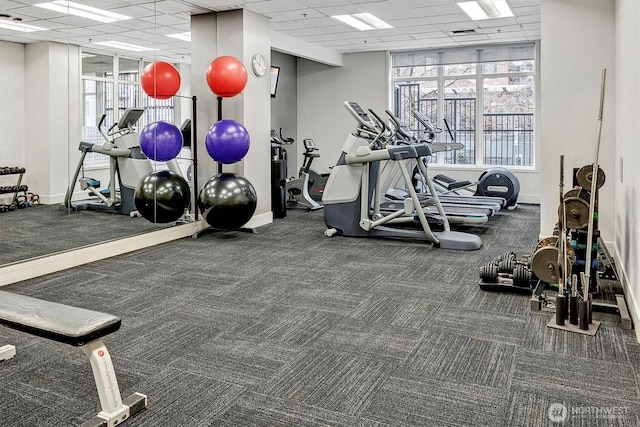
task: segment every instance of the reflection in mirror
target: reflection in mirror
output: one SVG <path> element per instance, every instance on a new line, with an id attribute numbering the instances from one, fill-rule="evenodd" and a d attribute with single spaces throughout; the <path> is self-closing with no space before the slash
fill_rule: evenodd
<path id="1" fill-rule="evenodd" d="M 0 251 L 0 266 L 11 263 L 159 229 L 167 224 L 154 224 L 137 217 L 114 214 L 121 203 L 122 189 L 119 172 L 126 172 L 126 168 L 120 170 L 114 157 L 104 154 L 104 149 L 109 149 L 115 139 L 130 131 L 129 142 L 137 147 L 138 129 L 149 121 L 149 112 L 119 133 L 117 124 L 127 108 L 140 106 L 143 102 L 139 82 L 142 60 L 88 51 L 79 52 L 79 48 L 69 45 L 56 52 L 67 57 L 57 62 L 64 68 L 50 71 L 67 81 L 64 98 L 57 103 L 68 107 L 59 110 L 60 116 L 60 128 L 68 130 L 56 140 L 58 156 L 69 164 L 59 168 L 66 173 L 56 177 L 64 195 L 63 204 L 53 194 L 35 209 L 21 209 L 13 215 L 0 215 L 0 225 L 3 229 L 4 250 Z M 133 211 L 133 193 L 138 179 L 129 179 L 129 206 Z M 4 97 L 0 99 L 2 111 L 12 109 L 9 100 L 16 97 Z M 113 193 L 114 209 L 109 209 L 101 198 L 110 199 Z M 167 115 L 173 109 L 171 104 L 159 108 Z M 151 171 L 153 165 L 147 158 L 145 173 Z M 30 119 L 24 126 L 37 126 L 37 122 Z M 25 174 L 25 185 L 30 184 L 29 174 Z M 81 105 L 73 104 L 72 99 L 81 99 Z M 9 166 L 24 164 L 17 160 Z M 81 76 L 71 70 L 81 69 Z M 47 190 L 36 190 L 37 186 L 33 190 L 46 194 Z M 49 177 L 43 177 L 39 182 L 46 182 Z M 26 117 L 35 117 L 27 111 Z M 80 64 L 74 59 L 80 56 Z"/>
<path id="2" fill-rule="evenodd" d="M 107 152 L 114 147 L 114 140 L 121 136 L 116 125 L 128 108 L 144 108 L 144 114 L 126 130 L 130 133 L 125 149 L 130 149 L 140 130 L 153 121 L 163 120 L 173 124 L 179 129 L 188 114 L 181 114 L 179 104 L 174 109 L 174 96 L 167 99 L 152 99 L 139 87 L 144 63 L 143 57 L 159 60 L 156 39 L 147 49 L 151 55 L 135 53 L 122 54 L 123 50 L 106 48 L 103 41 L 93 41 L 88 48 L 80 35 L 80 29 L 88 24 L 86 19 L 59 12 L 45 12 L 65 28 L 57 28 L 59 36 L 48 38 L 52 32 L 14 42 L 0 40 L 0 115 L 3 125 L 10 123 L 0 141 L 0 166 L 27 167 L 22 184 L 30 186 L 28 191 L 42 194 L 38 208 L 22 209 L 12 214 L 0 214 L 3 248 L 0 252 L 0 266 L 111 240 L 140 234 L 168 227 L 175 223 L 157 224 L 138 217 L 114 214 L 107 209 L 77 210 L 76 206 L 87 203 L 98 204 L 122 196 L 121 176 L 127 173 Z M 190 136 L 177 158 L 175 169 L 188 179 L 190 174 Z M 171 168 L 169 162 L 146 160 L 145 170 L 157 171 Z M 0 186 L 17 184 L 18 175 L 10 177 L 0 175 Z M 16 198 L 5 199 L 0 193 L 0 204 L 11 204 Z M 129 180 L 135 189 L 138 178 Z M 153 15 L 158 15 L 153 1 Z"/>

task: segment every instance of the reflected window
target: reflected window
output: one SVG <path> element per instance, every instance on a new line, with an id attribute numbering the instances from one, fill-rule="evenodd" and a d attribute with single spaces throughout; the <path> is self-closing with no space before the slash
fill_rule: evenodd
<path id="1" fill-rule="evenodd" d="M 82 96 L 83 100 L 82 141 L 97 144 L 102 144 L 106 141 L 98 126 L 103 117 L 102 129 L 105 133 L 113 124 L 117 122 L 127 108 L 140 107 L 145 108 L 145 113 L 135 126 L 139 128 L 153 121 L 164 120 L 172 123 L 174 119 L 174 99 L 158 100 L 149 97 L 140 88 L 140 76 L 143 66 L 148 64 L 140 59 L 89 52 L 82 52 Z M 88 153 L 85 159 L 85 165 L 108 166 L 109 160 L 108 156 L 96 153 Z"/>

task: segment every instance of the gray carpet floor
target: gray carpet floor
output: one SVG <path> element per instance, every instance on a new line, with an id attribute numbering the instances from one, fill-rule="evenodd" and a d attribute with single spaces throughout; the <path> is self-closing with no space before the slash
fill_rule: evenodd
<path id="1" fill-rule="evenodd" d="M 525 205 L 514 211 L 495 216 L 485 228 L 472 229 L 482 237 L 485 246 L 475 253 L 436 249 L 424 243 L 339 237 L 325 238 L 322 212 L 289 211 L 289 216 L 257 230 L 256 234 L 237 231 L 208 233 L 197 239 L 188 238 L 2 288 L 9 291 L 114 314 L 122 317 L 122 328 L 105 339 L 111 352 L 123 397 L 137 391 L 148 395 L 150 407 L 125 423 L 130 426 L 360 426 L 365 427 L 446 426 L 640 426 L 640 347 L 632 331 L 623 330 L 616 315 L 593 313 L 602 326 L 594 338 L 545 327 L 552 314 L 530 309 L 528 296 L 479 290 L 478 267 L 508 249 L 524 256 L 534 249 L 539 232 L 539 208 Z M 99 406 L 89 364 L 79 349 L 0 327 L 0 344 L 16 344 L 18 356 L 0 363 L 0 426 L 74 426 L 96 414 Z M 563 424 L 556 423 L 558 403 L 564 405 L 568 414 Z"/>
<path id="2" fill-rule="evenodd" d="M 114 239 L 123 238 L 164 228 L 167 224 L 154 224 L 140 217 L 132 218 L 127 215 L 123 215 L 94 211 L 79 211 L 59 210 L 59 205 L 41 205 L 7 212 L 0 213 L 1 246 L 0 255 L 0 265 L 12 263 L 98 243 Z"/>

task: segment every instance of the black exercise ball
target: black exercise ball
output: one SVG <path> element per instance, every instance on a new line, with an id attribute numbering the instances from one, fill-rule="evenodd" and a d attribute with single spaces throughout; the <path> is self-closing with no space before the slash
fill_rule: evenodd
<path id="1" fill-rule="evenodd" d="M 241 176 L 231 173 L 221 173 L 209 179 L 203 186 L 199 193 L 198 204 L 199 209 L 208 224 L 217 229 L 226 230 L 231 230 L 240 228 L 252 218 L 257 206 L 257 196 L 254 188 L 248 180 Z"/>
<path id="2" fill-rule="evenodd" d="M 190 190 L 189 185 L 183 177 L 174 172 L 166 170 L 156 172 L 152 172 L 144 176 L 137 185 L 134 196 L 135 205 L 141 216 L 153 223 L 167 223 L 176 221 L 183 215 L 190 202 Z"/>

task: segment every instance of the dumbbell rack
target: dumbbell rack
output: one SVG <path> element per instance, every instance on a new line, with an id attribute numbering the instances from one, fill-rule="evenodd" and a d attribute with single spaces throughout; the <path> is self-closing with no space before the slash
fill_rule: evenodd
<path id="1" fill-rule="evenodd" d="M 14 167 L 2 166 L 0 169 L 0 176 L 11 175 L 18 175 L 17 181 L 17 185 L 5 186 L 0 186 L 0 194 L 13 194 L 10 205 L 16 206 L 19 193 L 24 193 L 25 199 L 27 198 L 28 186 L 23 184 L 22 183 L 23 176 L 26 171 L 26 169 L 22 167 Z"/>

